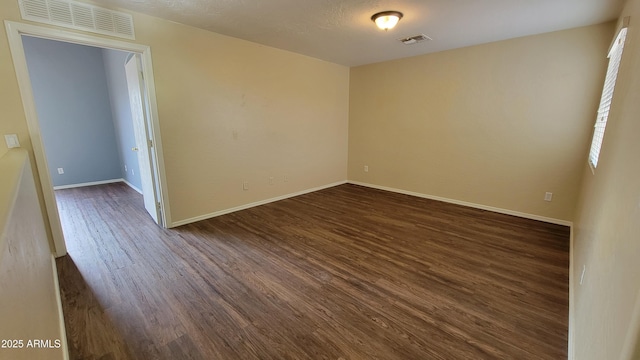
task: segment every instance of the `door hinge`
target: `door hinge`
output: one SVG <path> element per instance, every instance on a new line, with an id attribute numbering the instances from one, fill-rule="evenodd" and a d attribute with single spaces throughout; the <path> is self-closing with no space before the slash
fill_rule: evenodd
<path id="1" fill-rule="evenodd" d="M 158 201 L 156 205 L 158 210 L 161 210 L 161 203 L 159 202 Z"/>
<path id="2" fill-rule="evenodd" d="M 152 140 L 148 140 L 148 146 L 149 148 L 153 147 L 153 141 Z"/>

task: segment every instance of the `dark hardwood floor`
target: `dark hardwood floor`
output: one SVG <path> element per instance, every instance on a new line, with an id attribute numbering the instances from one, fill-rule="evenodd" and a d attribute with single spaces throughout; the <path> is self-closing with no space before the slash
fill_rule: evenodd
<path id="1" fill-rule="evenodd" d="M 141 196 L 122 184 L 55 191 L 70 254 L 57 260 L 71 359 L 504 359 L 567 359 L 569 229 L 565 227 L 351 185 L 344 185 L 168 230 L 157 227 L 143 209 Z"/>

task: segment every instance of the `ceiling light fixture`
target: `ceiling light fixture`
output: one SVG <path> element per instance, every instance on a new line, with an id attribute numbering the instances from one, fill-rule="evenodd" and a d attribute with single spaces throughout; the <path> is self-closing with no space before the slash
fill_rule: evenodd
<path id="1" fill-rule="evenodd" d="M 384 11 L 374 14 L 371 18 L 371 20 L 374 21 L 379 28 L 386 31 L 395 27 L 396 25 L 403 16 L 402 12 L 396 11 Z"/>

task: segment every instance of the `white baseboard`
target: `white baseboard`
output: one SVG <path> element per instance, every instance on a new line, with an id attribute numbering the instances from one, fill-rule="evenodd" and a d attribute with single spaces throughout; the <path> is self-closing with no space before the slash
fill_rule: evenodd
<path id="1" fill-rule="evenodd" d="M 121 178 L 118 179 L 114 179 L 101 181 L 73 184 L 60 186 L 54 186 L 53 189 L 56 190 L 75 188 L 91 186 L 98 185 L 122 182 L 125 180 Z"/>
<path id="2" fill-rule="evenodd" d="M 171 223 L 171 228 L 188 224 L 235 212 L 270 203 L 301 195 L 325 189 L 348 183 L 346 180 L 325 185 L 304 190 L 297 192 L 284 195 L 255 202 L 227 209 L 222 210 L 207 214 L 187 219 L 174 222 Z"/>
<path id="3" fill-rule="evenodd" d="M 59 323 L 60 331 L 60 339 L 62 348 L 63 356 L 63 360 L 69 360 L 70 358 L 68 345 L 68 341 L 66 335 L 66 329 L 61 299 L 60 288 L 58 279 L 57 268 L 54 254 L 51 254 L 51 259 L 53 274 L 53 278 L 56 295 L 56 299 L 58 310 Z"/>
<path id="4" fill-rule="evenodd" d="M 458 200 L 420 193 L 399 189 L 360 182 L 354 181 L 347 181 L 351 184 L 387 191 L 434 200 L 439 201 L 490 211 L 498 213 L 520 217 L 555 224 L 567 226 L 573 226 L 572 222 L 567 220 L 557 219 L 531 214 L 505 209 L 479 204 Z"/>
<path id="5" fill-rule="evenodd" d="M 142 194 L 142 190 L 141 190 L 125 179 L 123 179 L 122 182 L 123 182 L 131 188 L 140 194 Z"/>
<path id="6" fill-rule="evenodd" d="M 259 201 L 199 216 L 177 221 L 171 223 L 170 227 L 175 227 L 215 217 L 281 200 L 305 194 L 336 186 L 348 183 L 361 186 L 413 196 L 465 206 L 494 212 L 509 215 L 555 224 L 572 227 L 573 223 L 570 221 L 552 218 L 531 214 L 505 209 L 479 204 L 436 196 L 409 191 L 405 190 L 349 180 L 337 182 L 322 186 L 280 196 Z"/>
<path id="7" fill-rule="evenodd" d="M 570 231 L 570 239 L 569 282 L 569 302 L 568 335 L 568 360 L 575 360 L 575 342 L 574 338 L 575 330 L 575 294 L 574 290 L 575 280 L 574 247 L 574 230 L 572 225 Z"/>

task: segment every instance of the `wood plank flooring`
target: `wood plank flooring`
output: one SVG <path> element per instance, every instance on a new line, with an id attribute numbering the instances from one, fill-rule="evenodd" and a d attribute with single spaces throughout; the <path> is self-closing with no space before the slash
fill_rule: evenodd
<path id="1" fill-rule="evenodd" d="M 512 359 L 567 359 L 569 228 L 352 185 L 344 185 L 169 230 L 158 228 L 144 211 L 141 196 L 121 183 L 83 188 L 55 191 L 70 255 L 57 260 L 71 359 Z"/>

